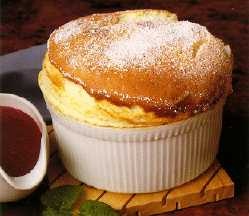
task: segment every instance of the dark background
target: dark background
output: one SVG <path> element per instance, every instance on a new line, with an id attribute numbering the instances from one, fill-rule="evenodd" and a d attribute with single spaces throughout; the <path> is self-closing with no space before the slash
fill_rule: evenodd
<path id="1" fill-rule="evenodd" d="M 212 0 L 208 1 L 188 0 L 181 1 L 173 0 L 133 0 L 94 0 L 90 1 L 74 0 L 21 0 L 17 1 L 11 0 L 1 0 L 1 22 L 0 29 L 1 55 L 21 49 L 40 44 L 45 43 L 52 31 L 59 26 L 75 18 L 93 13 L 140 8 L 151 8 L 166 9 L 172 12 L 177 13 L 179 20 L 187 20 L 205 25 L 213 34 L 222 39 L 231 46 L 234 56 L 233 85 L 234 92 L 228 99 L 224 110 L 223 127 L 218 158 L 222 165 L 230 175 L 235 183 L 235 198 L 201 206 L 185 209 L 164 215 L 218 215 L 222 216 L 227 215 L 249 215 L 249 33 L 249 1 L 245 0 Z M 4 206 L 5 211 L 5 215 L 37 215 L 38 209 L 38 201 L 39 194 L 43 191 L 44 183 L 34 195 L 18 203 L 9 204 Z M 1 92 L 6 90 L 13 91 L 23 88 L 13 78 L 6 81 L 0 80 Z M 41 97 L 40 93 L 38 89 L 34 89 L 34 91 L 22 92 L 24 95 L 33 92 L 32 97 Z"/>

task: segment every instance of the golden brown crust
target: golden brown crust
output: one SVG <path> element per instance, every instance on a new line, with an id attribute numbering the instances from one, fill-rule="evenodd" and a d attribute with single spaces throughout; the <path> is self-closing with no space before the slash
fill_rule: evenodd
<path id="1" fill-rule="evenodd" d="M 66 117 L 68 117 L 80 122 L 86 122 L 92 125 L 117 128 L 148 127 L 167 124 L 187 119 L 191 116 L 191 113 L 179 113 L 174 116 L 173 115 L 160 117 L 151 112 L 145 112 L 141 106 L 134 106 L 131 108 L 123 106 L 117 106 L 106 100 L 97 100 L 86 92 L 83 87 L 68 79 L 63 77 L 62 73 L 55 67 L 50 62 L 46 54 L 43 63 L 43 68 L 38 77 L 39 85 L 42 91 L 47 104 L 57 112 Z"/>
<path id="2" fill-rule="evenodd" d="M 52 33 L 48 43 L 48 54 L 51 63 L 60 70 L 64 76 L 82 85 L 87 92 L 98 99 L 106 99 L 117 105 L 123 105 L 128 106 L 139 105 L 148 111 L 153 111 L 161 116 L 170 115 L 175 115 L 179 112 L 188 112 L 195 113 L 204 111 L 231 92 L 232 55 L 229 46 L 225 46 L 222 41 L 211 35 L 205 27 L 185 21 L 176 21 L 174 15 L 170 14 L 164 15 L 163 11 L 147 10 L 140 11 L 130 11 L 102 14 L 97 14 L 77 19 L 66 24 Z"/>

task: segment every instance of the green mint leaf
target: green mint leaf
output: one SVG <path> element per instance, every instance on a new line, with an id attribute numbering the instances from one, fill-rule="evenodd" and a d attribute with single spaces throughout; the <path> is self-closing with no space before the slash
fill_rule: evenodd
<path id="1" fill-rule="evenodd" d="M 43 209 L 42 216 L 71 216 L 72 214 L 70 210 L 56 210 L 52 208 L 48 207 L 44 210 Z"/>
<path id="2" fill-rule="evenodd" d="M 119 214 L 111 208 L 112 207 L 102 202 L 90 200 L 87 200 L 81 205 L 80 210 L 79 216 L 119 216 Z"/>
<path id="3" fill-rule="evenodd" d="M 42 216 L 55 216 L 57 213 L 57 211 L 49 207 L 47 208 L 44 210 L 43 209 Z"/>
<path id="4" fill-rule="evenodd" d="M 60 186 L 62 187 L 57 187 L 53 189 L 48 191 L 44 194 L 42 195 L 41 200 L 42 204 L 46 207 L 48 207 L 59 212 L 65 210 L 70 210 L 71 212 L 72 206 L 76 201 L 79 196 L 82 192 L 82 188 L 79 186 Z M 53 211 L 49 209 L 48 211 Z"/>

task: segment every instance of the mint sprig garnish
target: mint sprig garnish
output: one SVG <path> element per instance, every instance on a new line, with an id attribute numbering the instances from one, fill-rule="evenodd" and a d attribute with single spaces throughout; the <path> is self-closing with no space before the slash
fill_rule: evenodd
<path id="1" fill-rule="evenodd" d="M 61 186 L 48 191 L 44 194 L 42 195 L 41 200 L 42 203 L 45 208 L 43 212 L 43 216 L 53 216 L 57 215 L 64 216 L 70 216 L 72 211 L 72 207 L 75 202 L 82 192 L 83 192 L 81 187 L 79 186 Z"/>
<path id="2" fill-rule="evenodd" d="M 43 210 L 42 215 L 43 216 L 71 216 L 72 214 L 71 210 L 61 209 L 54 209 L 50 207 L 47 207 Z"/>
<path id="3" fill-rule="evenodd" d="M 81 186 L 61 186 L 56 188 L 55 188 L 48 191 L 43 194 L 41 198 L 41 202 L 44 207 L 42 214 L 42 216 L 72 216 L 73 208 L 73 207 L 77 200 L 83 192 Z M 119 216 L 119 215 L 116 211 L 112 209 L 112 207 L 102 202 L 90 200 L 86 200 L 80 207 L 78 216 Z"/>
<path id="4" fill-rule="evenodd" d="M 112 209 L 112 207 L 102 202 L 91 200 L 87 200 L 81 205 L 80 210 L 79 216 L 118 216 L 119 214 Z"/>

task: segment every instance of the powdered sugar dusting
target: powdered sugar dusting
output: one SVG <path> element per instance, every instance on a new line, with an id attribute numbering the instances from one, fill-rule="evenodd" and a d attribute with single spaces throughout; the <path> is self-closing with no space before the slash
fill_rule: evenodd
<path id="1" fill-rule="evenodd" d="M 167 53 L 170 57 L 173 62 L 183 62 L 179 59 L 175 59 L 177 58 L 176 51 L 184 55 L 190 55 L 193 51 L 192 46 L 197 42 L 201 40 L 207 40 L 211 35 L 206 29 L 206 28 L 197 24 L 194 24 L 187 21 L 181 21 L 183 22 L 165 23 L 158 22 L 156 23 L 149 23 L 144 25 L 138 24 L 140 23 L 133 24 L 133 28 L 129 27 L 130 31 L 127 37 L 122 38 L 112 42 L 108 48 L 103 52 L 108 58 L 112 64 L 122 68 L 128 65 L 134 64 L 142 66 L 146 66 L 150 65 L 155 64 L 158 59 L 163 52 Z"/>
<path id="2" fill-rule="evenodd" d="M 105 69 L 116 67 L 120 72 L 125 71 L 134 66 L 141 69 L 157 65 L 170 64 L 173 69 L 184 74 L 188 71 L 188 75 L 197 70 L 191 70 L 196 64 L 195 59 L 201 46 L 211 39 L 215 39 L 203 26 L 186 21 L 169 22 L 158 19 L 146 21 L 113 23 L 110 25 L 111 20 L 110 16 L 102 16 L 102 23 L 92 19 L 79 19 L 68 23 L 56 30 L 53 37 L 54 43 L 60 44 L 61 48 L 58 54 L 66 52 L 68 57 L 67 60 L 68 64 L 75 68 L 86 68 L 92 71 L 97 67 Z M 77 38 L 76 43 L 80 42 L 72 47 L 70 42 L 73 37 Z M 95 61 L 93 65 L 92 63 L 94 58 Z M 103 25 L 104 22 L 108 24 Z"/>
<path id="3" fill-rule="evenodd" d="M 59 29 L 55 31 L 54 38 L 54 42 L 56 43 L 60 43 L 64 42 L 68 40 L 72 37 L 77 35 L 78 34 L 82 32 L 82 28 L 84 27 L 84 22 L 81 22 L 80 19 L 78 19 L 65 24 L 59 28 Z"/>

